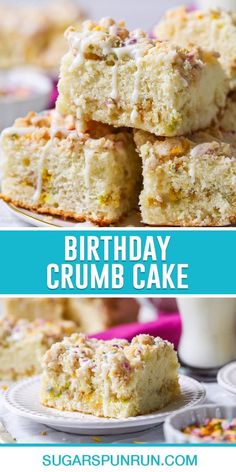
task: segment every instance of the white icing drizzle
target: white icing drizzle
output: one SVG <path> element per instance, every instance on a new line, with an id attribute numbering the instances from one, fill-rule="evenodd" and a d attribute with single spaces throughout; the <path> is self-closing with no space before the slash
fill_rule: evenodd
<path id="1" fill-rule="evenodd" d="M 94 155 L 94 151 L 91 149 L 84 146 L 84 173 L 85 193 L 85 204 L 86 208 L 84 209 L 88 209 L 89 204 L 90 186 L 90 169 L 91 159 L 92 159 Z"/>
<path id="2" fill-rule="evenodd" d="M 110 97 L 116 101 L 118 97 L 118 85 L 117 81 L 118 75 L 118 70 L 119 61 L 123 59 L 126 56 L 135 60 L 136 66 L 136 71 L 134 75 L 134 87 L 131 99 L 131 107 L 132 109 L 130 117 L 133 123 L 139 119 L 138 105 L 140 93 L 140 84 L 142 73 L 142 59 L 147 50 L 152 46 L 152 43 L 138 31 L 135 32 L 127 38 L 127 44 L 121 44 L 120 47 L 113 47 L 113 38 L 119 36 L 119 27 L 115 24 L 108 27 L 108 35 L 103 31 L 92 31 L 90 28 L 90 21 L 86 26 L 86 21 L 84 24 L 85 30 L 79 32 L 73 31 L 69 31 L 66 36 L 69 42 L 72 54 L 75 55 L 70 70 L 72 71 L 84 63 L 84 53 L 88 50 L 90 45 L 99 45 L 103 56 L 114 54 L 118 61 L 113 67 L 112 74 L 112 88 Z M 168 62 L 172 63 L 178 55 L 176 49 L 166 51 L 159 51 L 156 60 L 163 62 Z M 101 26 L 106 26 L 107 21 L 106 17 L 100 22 Z M 188 86 L 184 78 L 184 86 Z M 80 103 L 78 103 L 78 107 L 80 107 Z"/>
<path id="3" fill-rule="evenodd" d="M 1 137 L 6 136 L 14 135 L 23 136 L 29 134 L 35 131 L 35 127 L 31 126 L 33 127 L 10 127 L 3 130 L 1 134 L 3 136 Z"/>
<path id="4" fill-rule="evenodd" d="M 195 182 L 195 161 L 194 157 L 190 154 L 189 171 L 190 180 L 193 185 Z"/>
<path id="5" fill-rule="evenodd" d="M 115 63 L 112 70 L 112 87 L 111 98 L 115 100 L 119 99 L 118 98 L 118 63 Z"/>
<path id="6" fill-rule="evenodd" d="M 61 126 L 61 124 L 57 122 L 60 118 L 58 114 L 53 112 L 52 117 L 51 126 L 50 130 L 48 130 L 50 133 L 50 138 L 46 143 L 39 158 L 37 173 L 37 178 L 36 189 L 32 199 L 34 204 L 38 203 L 41 195 L 42 194 L 43 178 L 43 169 L 44 165 L 47 155 L 48 151 L 50 148 L 57 133 L 60 131 L 64 134 L 67 135 L 69 134 L 69 130 L 64 126 Z"/>
<path id="7" fill-rule="evenodd" d="M 104 33 L 101 31 L 86 31 L 77 33 L 71 32 L 67 33 L 67 37 L 73 54 L 76 49 L 76 54 L 71 66 L 70 67 L 70 71 L 72 71 L 84 63 L 84 54 L 90 44 L 99 44 L 102 50 L 102 54 L 105 56 L 112 53 L 116 55 L 118 61 L 127 56 L 135 60 L 137 69 L 134 78 L 134 89 L 132 94 L 131 105 L 133 109 L 131 113 L 131 120 L 134 121 L 138 118 L 137 104 L 138 102 L 141 73 L 142 58 L 147 48 L 147 42 L 136 42 L 133 44 L 127 44 L 126 46 L 116 47 L 112 47 L 111 37 L 104 39 Z M 118 62 L 113 66 L 112 75 L 112 83 L 111 98 L 117 101 L 118 95 Z M 112 37 L 117 34 L 118 28 L 116 24 L 109 27 L 109 33 Z"/>
<path id="8" fill-rule="evenodd" d="M 139 54 L 136 58 L 136 65 L 137 69 L 134 78 L 134 87 L 131 102 L 133 109 L 130 117 L 132 122 L 134 122 L 139 118 L 139 114 L 137 108 L 138 101 L 139 97 L 139 89 L 141 74 L 141 70 L 142 60 L 140 55 Z"/>
<path id="9" fill-rule="evenodd" d="M 101 374 L 103 385 L 103 412 L 104 416 L 109 416 L 108 404 L 110 397 L 110 382 L 108 374 L 110 369 L 110 363 L 104 361 L 104 362 L 102 366 Z"/>
<path id="10" fill-rule="evenodd" d="M 110 26 L 109 29 L 109 34 L 115 36 L 118 34 L 118 29 L 119 29 L 117 25 L 118 24 L 114 24 Z"/>
<path id="11" fill-rule="evenodd" d="M 42 181 L 43 167 L 47 154 L 48 149 L 50 148 L 51 142 L 51 137 L 45 145 L 42 152 L 41 156 L 39 157 L 39 161 L 37 171 L 37 178 L 36 189 L 32 199 L 33 201 L 33 203 L 38 203 L 39 200 L 42 192 L 42 186 L 43 182 Z"/>
<path id="12" fill-rule="evenodd" d="M 132 96 L 132 104 L 135 105 L 138 99 L 139 93 L 139 84 L 141 73 L 141 57 L 137 57 L 136 62 L 137 72 L 136 70 L 135 77 L 134 88 Z"/>
<path id="13" fill-rule="evenodd" d="M 76 97 L 74 101 L 75 101 L 76 109 L 76 122 L 75 124 L 76 130 L 78 134 L 83 133 L 86 131 L 87 127 L 87 123 L 85 117 L 84 119 L 84 115 L 81 102 L 80 97 Z"/>
<path id="14" fill-rule="evenodd" d="M 201 143 L 193 148 L 190 153 L 189 173 L 190 179 L 192 184 L 196 183 L 195 182 L 196 174 L 196 159 L 203 151 L 206 146 L 205 143 Z"/>
<path id="15" fill-rule="evenodd" d="M 87 124 L 85 119 L 84 118 L 82 113 L 77 113 L 77 115 L 79 115 L 77 120 L 76 121 L 75 125 L 77 134 L 85 133 L 85 132 L 87 128 Z"/>
<path id="16" fill-rule="evenodd" d="M 196 146 L 191 150 L 190 154 L 189 171 L 190 180 L 193 185 L 195 182 L 196 171 L 195 158 L 198 156 L 199 152 L 199 146 L 202 147 L 202 144 Z"/>
<path id="17" fill-rule="evenodd" d="M 131 122 L 134 123 L 137 119 L 138 121 L 139 116 L 136 106 L 135 107 L 134 106 L 130 116 Z"/>
<path id="18" fill-rule="evenodd" d="M 84 31 L 76 35 L 72 32 L 67 33 L 67 38 L 73 51 L 74 50 L 76 50 L 76 55 L 70 67 L 70 71 L 74 70 L 84 63 L 84 53 L 90 44 L 95 42 L 99 44 L 104 34 L 100 31 L 90 32 L 92 31 Z"/>

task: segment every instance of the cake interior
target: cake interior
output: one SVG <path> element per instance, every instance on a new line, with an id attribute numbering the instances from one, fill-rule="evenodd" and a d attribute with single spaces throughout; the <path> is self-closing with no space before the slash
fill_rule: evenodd
<path id="1" fill-rule="evenodd" d="M 43 371 L 41 389 L 41 401 L 44 405 L 61 410 L 78 411 L 98 416 L 120 418 L 140 415 L 155 411 L 165 406 L 179 394 L 178 373 L 178 363 L 176 355 L 170 343 L 143 335 L 136 337 L 130 344 L 124 340 L 100 341 L 86 338 L 81 335 L 75 335 L 52 347 L 43 360 Z"/>
<path id="2" fill-rule="evenodd" d="M 235 187 L 236 165 L 236 154 L 235 137 L 233 133 L 221 133 L 221 137 L 203 132 L 199 132 L 188 138 L 157 139 L 153 136 L 136 132 L 136 139 L 143 162 L 143 175 L 144 183 L 140 198 L 141 211 L 143 221 L 150 225 L 204 226 L 222 226 L 236 222 L 236 198 Z"/>

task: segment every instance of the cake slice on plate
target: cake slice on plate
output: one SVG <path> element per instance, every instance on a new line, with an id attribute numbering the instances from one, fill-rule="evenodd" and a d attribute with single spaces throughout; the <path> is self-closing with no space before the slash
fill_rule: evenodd
<path id="1" fill-rule="evenodd" d="M 88 122 L 86 130 L 82 133 L 76 129 L 76 121 L 70 116 L 63 118 L 53 111 L 41 116 L 31 112 L 26 118 L 16 120 L 14 126 L 3 131 L 2 136 L 3 165 L 2 198 L 6 201 L 11 202 L 17 206 L 43 213 L 65 217 L 71 217 L 78 221 L 89 220 L 101 225 L 115 223 L 132 210 L 136 208 L 140 188 L 141 166 L 139 157 L 135 150 L 132 134 L 129 130 L 119 129 L 93 122 Z"/>
<path id="2" fill-rule="evenodd" d="M 69 45 L 69 52 L 62 58 L 59 85 L 59 97 L 56 105 L 59 112 L 65 115 L 71 113 L 78 118 L 86 121 L 91 119 L 117 126 L 126 126 L 146 130 L 157 135 L 170 136 L 185 134 L 210 125 L 220 108 L 224 106 L 228 87 L 226 76 L 215 54 L 196 48 L 185 49 L 172 45 L 169 41 L 153 41 L 142 31 L 129 32 L 123 23 L 117 23 L 113 20 L 106 18 L 97 23 L 87 20 L 76 30 L 72 28 L 67 31 L 66 35 Z"/>
<path id="3" fill-rule="evenodd" d="M 143 222 L 149 225 L 198 226 L 222 226 L 236 223 L 236 138 L 235 133 L 225 133 L 215 128 L 200 132 L 187 137 L 165 138 L 158 138 L 152 134 L 134 130 L 135 141 L 143 162 L 143 189 L 140 197 L 141 213 Z"/>
<path id="4" fill-rule="evenodd" d="M 30 322 L 24 319 L 13 322 L 6 318 L 0 319 L 0 380 L 15 380 L 37 374 L 41 373 L 41 364 L 42 358 L 46 351 L 50 348 L 52 344 L 75 332 L 77 328 L 73 322 L 67 321 L 59 321 L 51 322 L 43 320 L 37 320 Z"/>
<path id="5" fill-rule="evenodd" d="M 75 334 L 61 342 L 53 345 L 43 358 L 43 369 L 40 398 L 43 405 L 61 410 L 82 412 L 104 417 L 123 418 L 149 413 L 160 409 L 176 398 L 179 394 L 178 371 L 179 366 L 176 353 L 171 343 L 148 335 L 138 335 L 130 342 L 120 339 L 105 341 L 90 339 L 81 334 Z"/>

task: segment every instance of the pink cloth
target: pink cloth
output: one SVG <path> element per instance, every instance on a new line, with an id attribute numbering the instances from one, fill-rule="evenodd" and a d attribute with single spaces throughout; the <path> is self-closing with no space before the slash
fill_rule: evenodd
<path id="1" fill-rule="evenodd" d="M 179 315 L 176 313 L 172 314 L 168 314 L 162 315 L 156 320 L 151 322 L 145 323 L 133 323 L 121 325 L 111 328 L 103 332 L 97 333 L 92 336 L 100 339 L 105 340 L 109 340 L 115 338 L 124 338 L 130 341 L 133 337 L 139 334 L 148 334 L 154 336 L 158 336 L 173 343 L 176 349 L 178 345 L 181 333 L 181 323 Z"/>
<path id="2" fill-rule="evenodd" d="M 53 109 L 55 107 L 55 103 L 58 95 L 57 84 L 57 80 L 53 80 L 53 88 L 50 99 L 48 107 L 49 109 Z"/>

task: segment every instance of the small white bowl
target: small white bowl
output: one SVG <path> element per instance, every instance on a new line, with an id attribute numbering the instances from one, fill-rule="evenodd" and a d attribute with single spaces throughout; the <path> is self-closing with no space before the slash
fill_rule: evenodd
<path id="1" fill-rule="evenodd" d="M 210 442 L 201 438 L 197 438 L 190 435 L 185 434 L 180 430 L 188 426 L 195 423 L 203 423 L 206 419 L 211 418 L 225 418 L 230 420 L 236 417 L 236 405 L 221 405 L 205 404 L 205 405 L 189 408 L 183 411 L 178 412 L 171 415 L 167 418 L 164 424 L 164 432 L 165 438 L 168 443 L 203 443 Z"/>
<path id="2" fill-rule="evenodd" d="M 1 70 L 0 73 L 0 89 L 21 87 L 32 90 L 32 93 L 25 97 L 19 98 L 14 95 L 0 96 L 0 130 L 12 125 L 16 118 L 25 116 L 28 112 L 32 111 L 39 112 L 49 107 L 48 106 L 53 86 L 52 81 L 45 75 L 31 68 L 24 67 L 22 68 L 18 68 L 5 71 Z"/>

